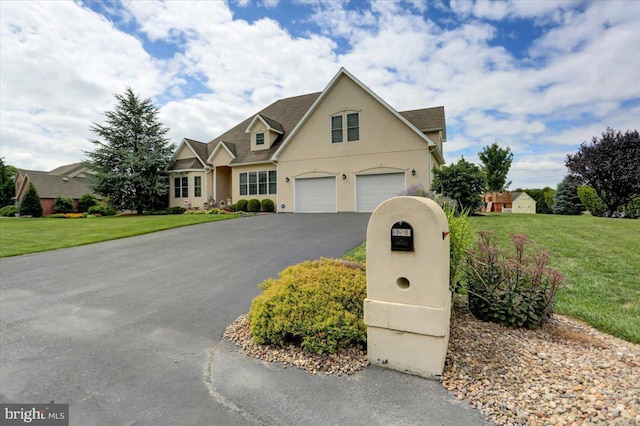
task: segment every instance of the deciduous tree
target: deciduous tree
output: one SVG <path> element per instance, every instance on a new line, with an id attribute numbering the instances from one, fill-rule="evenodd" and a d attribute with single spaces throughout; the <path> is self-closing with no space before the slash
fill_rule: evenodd
<path id="1" fill-rule="evenodd" d="M 496 142 L 489 146 L 485 146 L 483 150 L 478 154 L 479 158 L 482 163 L 486 178 L 486 189 L 490 192 L 504 192 L 511 182 L 507 182 L 507 176 L 513 159 L 513 155 L 509 147 L 503 149 L 499 147 Z"/>
<path id="2" fill-rule="evenodd" d="M 97 193 L 109 198 L 110 202 L 119 209 L 135 209 L 139 213 L 146 209 L 156 208 L 162 196 L 168 192 L 168 182 L 163 172 L 175 147 L 165 136 L 169 130 L 160 123 L 157 116 L 158 110 L 150 99 L 141 99 L 128 87 L 124 93 L 115 95 L 117 102 L 114 110 L 105 112 L 106 124 L 93 123 L 90 129 L 100 137 L 91 141 L 97 148 L 92 152 L 85 152 L 90 159 L 85 163 L 91 172 L 87 174 L 93 190 Z"/>
<path id="3" fill-rule="evenodd" d="M 482 200 L 481 196 L 485 183 L 485 176 L 482 170 L 474 164 L 467 161 L 462 157 L 457 164 L 452 164 L 441 168 L 432 170 L 434 175 L 431 187 L 432 190 L 451 198 L 457 201 L 461 208 L 474 212 L 482 205 Z"/>
<path id="4" fill-rule="evenodd" d="M 634 198 L 640 195 L 640 136 L 637 130 L 624 133 L 608 128 L 600 138 L 594 136 L 590 144 L 583 142 L 576 154 L 567 156 L 566 165 L 569 170 L 570 176 L 575 182 L 591 186 L 607 207 L 607 215 L 612 216 L 620 206 L 627 204 Z"/>

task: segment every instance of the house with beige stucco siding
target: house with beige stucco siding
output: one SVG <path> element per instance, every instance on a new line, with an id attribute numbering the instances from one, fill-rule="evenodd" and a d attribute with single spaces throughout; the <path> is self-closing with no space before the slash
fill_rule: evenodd
<path id="1" fill-rule="evenodd" d="M 371 212 L 378 204 L 415 184 L 430 188 L 433 168 L 444 165 L 443 144 L 446 140 L 444 106 L 398 112 L 343 67 L 322 92 L 278 100 L 221 135 L 206 143 L 184 138 L 178 147 L 168 168 L 170 176 L 170 206 L 184 206 L 187 201 L 194 207 L 203 208 L 211 199 L 228 204 L 235 203 L 240 199 L 272 199 L 278 212 Z"/>

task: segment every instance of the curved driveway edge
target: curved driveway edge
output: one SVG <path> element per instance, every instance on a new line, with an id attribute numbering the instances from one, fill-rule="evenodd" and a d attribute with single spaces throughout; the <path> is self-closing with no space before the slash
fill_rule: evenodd
<path id="1" fill-rule="evenodd" d="M 346 377 L 329 376 L 322 374 L 314 375 L 294 367 L 284 369 L 280 363 L 269 363 L 248 357 L 232 344 L 223 339 L 212 348 L 207 374 L 211 394 L 216 401 L 243 418 L 246 424 L 265 425 L 425 425 L 487 425 L 480 413 L 467 404 L 454 398 L 438 382 L 389 370 L 371 366 L 352 376 Z"/>

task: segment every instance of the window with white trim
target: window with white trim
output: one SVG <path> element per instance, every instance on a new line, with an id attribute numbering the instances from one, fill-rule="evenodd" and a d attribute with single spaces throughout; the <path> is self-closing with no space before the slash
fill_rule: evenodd
<path id="1" fill-rule="evenodd" d="M 332 143 L 338 143 L 343 142 L 343 119 L 342 115 L 341 115 L 331 117 L 331 139 Z"/>
<path id="2" fill-rule="evenodd" d="M 348 113 L 347 116 L 347 141 L 354 141 L 359 140 L 359 113 Z"/>
<path id="3" fill-rule="evenodd" d="M 201 186 L 202 177 L 198 176 L 195 176 L 194 179 L 194 197 L 200 197 L 202 194 Z"/>
<path id="4" fill-rule="evenodd" d="M 336 115 L 331 117 L 331 143 L 338 143 L 342 142 L 346 139 L 348 141 L 355 141 L 359 140 L 359 112 L 351 113 Z M 346 127 L 343 125 L 346 120 Z"/>
<path id="5" fill-rule="evenodd" d="M 256 133 L 256 145 L 264 145 L 265 140 L 265 136 L 264 133 Z"/>
<path id="6" fill-rule="evenodd" d="M 188 176 L 182 177 L 174 177 L 174 197 L 179 198 L 183 197 L 184 198 L 188 197 Z"/>
<path id="7" fill-rule="evenodd" d="M 261 195 L 276 194 L 277 188 L 277 173 L 274 169 L 270 171 L 244 172 L 239 174 L 239 188 L 241 196 L 250 195 Z"/>

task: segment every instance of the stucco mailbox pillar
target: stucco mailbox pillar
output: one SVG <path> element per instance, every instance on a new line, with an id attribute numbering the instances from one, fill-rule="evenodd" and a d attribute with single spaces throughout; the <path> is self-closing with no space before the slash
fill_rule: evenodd
<path id="1" fill-rule="evenodd" d="M 402 196 L 389 199 L 378 206 L 369 220 L 367 232 L 367 297 L 364 303 L 364 321 L 367 326 L 367 345 L 368 357 L 371 364 L 430 378 L 439 378 L 443 372 L 449 337 L 451 294 L 449 290 L 449 230 L 446 215 L 437 203 L 427 198 Z"/>

